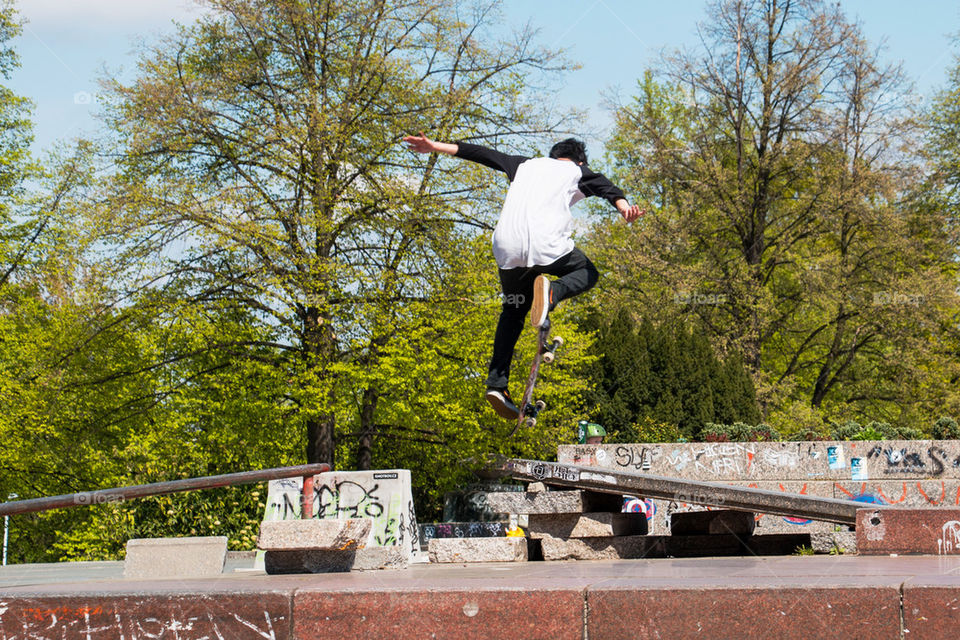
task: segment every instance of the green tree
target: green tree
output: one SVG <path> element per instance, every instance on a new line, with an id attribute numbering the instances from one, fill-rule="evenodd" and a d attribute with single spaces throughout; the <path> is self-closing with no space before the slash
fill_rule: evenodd
<path id="1" fill-rule="evenodd" d="M 929 381 L 927 372 L 944 364 L 934 346 L 956 305 L 954 264 L 945 258 L 942 245 L 914 240 L 918 233 L 938 234 L 943 217 L 916 207 L 912 191 L 919 167 L 898 153 L 916 137 L 900 98 L 904 90 L 900 69 L 884 64 L 837 7 L 817 0 L 790 2 L 754 0 L 711 4 L 711 22 L 703 26 L 702 52 L 677 54 L 666 59 L 658 79 L 647 73 L 632 104 L 619 106 L 610 156 L 620 180 L 655 209 L 636 229 L 600 224 L 592 241 L 615 267 L 608 297 L 637 296 L 642 314 L 660 318 L 695 317 L 719 349 L 740 351 L 754 380 L 763 415 L 776 423 L 798 402 L 831 415 L 853 410 L 907 422 L 922 408 L 914 392 Z"/>
<path id="2" fill-rule="evenodd" d="M 443 138 L 474 138 L 515 131 L 539 132 L 550 128 L 522 90 L 531 72 L 547 69 L 555 56 L 532 46 L 531 33 L 520 33 L 514 42 L 499 42 L 488 34 L 496 4 L 464 11 L 453 1 L 318 0 L 208 0 L 209 15 L 143 55 L 138 79 L 128 87 L 114 80 L 107 87 L 119 104 L 108 120 L 122 142 L 123 168 L 103 226 L 123 233 L 116 240 L 128 250 L 127 274 L 141 265 L 140 256 L 164 256 L 167 278 L 193 279 L 193 287 L 182 291 L 196 304 L 229 298 L 275 328 L 276 365 L 292 380 L 287 393 L 305 429 L 307 460 L 334 462 L 336 447 L 355 437 L 358 467 L 369 468 L 383 401 L 393 383 L 373 371 L 392 343 L 417 330 L 431 280 L 443 273 L 442 249 L 459 241 L 458 230 L 489 228 L 491 216 L 465 205 L 481 179 L 476 174 L 439 165 L 435 157 L 414 170 L 413 159 L 397 142 L 406 133 L 426 129 Z"/>
<path id="3" fill-rule="evenodd" d="M 596 360 L 592 367 L 592 375 L 598 386 L 588 397 L 588 405 L 593 407 L 591 417 L 608 428 L 617 431 L 620 439 L 639 437 L 645 423 L 675 424 L 685 437 L 694 438 L 709 423 L 755 422 L 760 419 L 752 383 L 739 358 L 732 354 L 723 362 L 716 356 L 706 336 L 692 328 L 665 323 L 655 326 L 647 319 L 637 325 L 625 310 L 620 310 L 609 323 L 595 313 L 586 323 L 596 329 L 598 336 L 592 350 Z"/>

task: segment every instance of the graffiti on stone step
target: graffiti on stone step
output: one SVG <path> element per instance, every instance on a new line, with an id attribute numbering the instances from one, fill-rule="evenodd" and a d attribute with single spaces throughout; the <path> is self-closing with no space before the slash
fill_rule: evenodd
<path id="1" fill-rule="evenodd" d="M 466 538 L 489 537 L 502 537 L 507 533 L 503 522 L 462 522 L 460 523 L 446 523 L 426 524 L 421 526 L 423 544 L 431 539 L 438 538 Z"/>
<path id="2" fill-rule="evenodd" d="M 7 640 L 90 640 L 122 638 L 130 640 L 211 640 L 217 638 L 243 638 L 276 640 L 280 628 L 280 637 L 287 637 L 285 615 L 267 610 L 241 613 L 207 602 L 202 598 L 186 602 L 131 601 L 125 598 L 116 603 L 56 605 L 50 606 L 40 601 L 0 601 L 0 638 Z"/>
<path id="3" fill-rule="evenodd" d="M 368 486 L 349 480 L 345 480 L 336 483 L 331 486 L 324 484 L 314 489 L 314 500 L 316 516 L 321 519 L 342 517 L 351 518 L 379 518 L 384 512 L 384 507 L 378 493 L 380 488 L 378 482 Z"/>

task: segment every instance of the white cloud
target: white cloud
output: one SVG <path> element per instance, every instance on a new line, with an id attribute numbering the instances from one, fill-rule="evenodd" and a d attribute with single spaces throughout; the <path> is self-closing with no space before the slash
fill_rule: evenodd
<path id="1" fill-rule="evenodd" d="M 202 10 L 195 0 L 16 0 L 17 9 L 20 15 L 28 21 L 28 25 L 31 29 L 69 26 L 76 29 L 110 30 L 117 28 L 139 28 L 168 25 L 171 21 L 188 22 L 197 18 Z"/>

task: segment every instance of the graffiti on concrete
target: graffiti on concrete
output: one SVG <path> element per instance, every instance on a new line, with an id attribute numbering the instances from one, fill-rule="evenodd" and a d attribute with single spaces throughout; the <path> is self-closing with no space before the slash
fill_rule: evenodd
<path id="1" fill-rule="evenodd" d="M 6 640 L 89 640 L 123 638 L 130 640 L 191 640 L 241 638 L 276 640 L 278 625 L 282 630 L 279 636 L 286 637 L 285 615 L 267 610 L 262 610 L 262 617 L 250 617 L 234 611 L 226 611 L 222 606 L 207 606 L 202 598 L 188 602 L 134 602 L 124 599 L 113 605 L 107 603 L 47 606 L 36 601 L 27 602 L 0 601 L 0 636 Z"/>

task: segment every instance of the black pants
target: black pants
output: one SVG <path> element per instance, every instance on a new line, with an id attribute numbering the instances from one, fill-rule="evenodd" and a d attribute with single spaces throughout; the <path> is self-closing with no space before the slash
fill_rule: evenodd
<path id="1" fill-rule="evenodd" d="M 539 274 L 558 276 L 552 283 L 553 307 L 562 300 L 581 294 L 594 286 L 600 274 L 593 264 L 580 249 L 576 249 L 549 265 L 499 270 L 503 299 L 502 308 L 494 339 L 493 354 L 489 367 L 487 387 L 501 389 L 507 387 L 511 362 L 515 346 L 522 332 L 526 318 L 533 301 L 533 282 Z"/>

